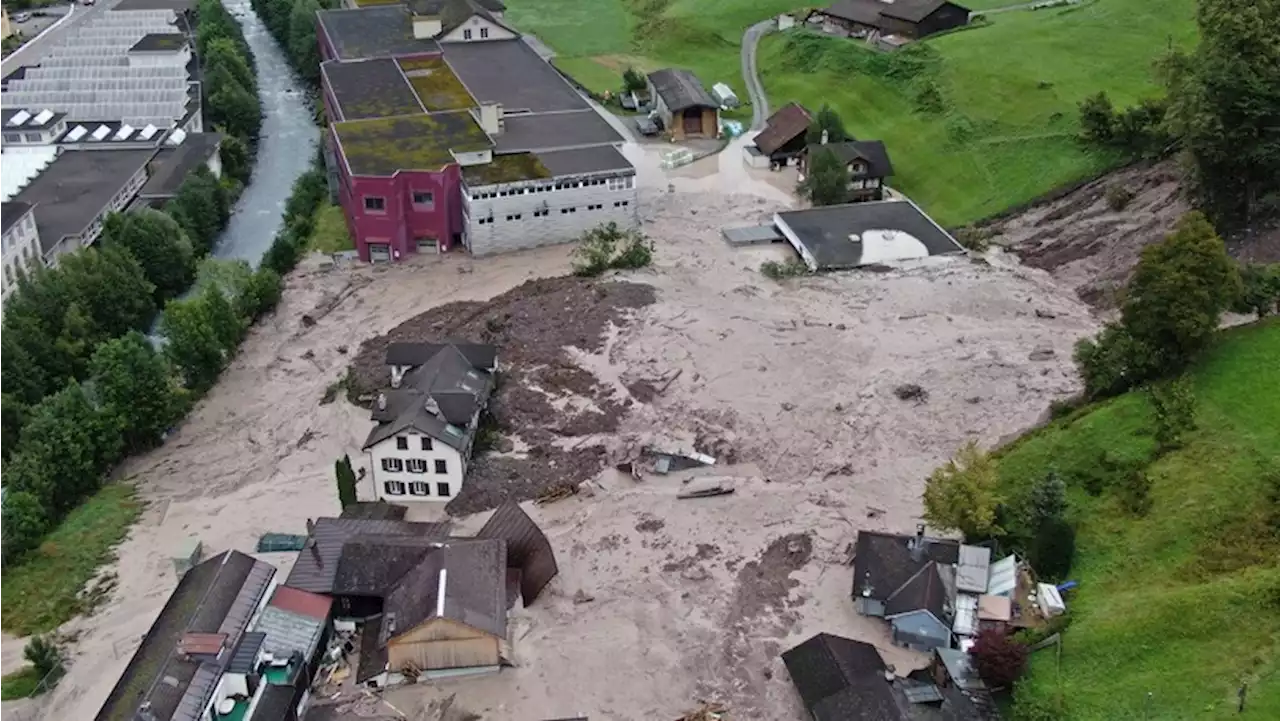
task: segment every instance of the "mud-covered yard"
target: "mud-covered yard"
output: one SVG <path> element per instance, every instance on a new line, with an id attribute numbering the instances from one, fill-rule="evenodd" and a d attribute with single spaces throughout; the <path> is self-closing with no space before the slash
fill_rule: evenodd
<path id="1" fill-rule="evenodd" d="M 480 460 L 476 477 L 497 479 L 480 507 L 507 493 L 527 498 L 540 485 L 592 472 L 578 496 L 530 507 L 554 543 L 563 570 L 547 595 L 511 623 L 517 666 L 495 676 L 441 685 L 486 720 L 549 718 L 578 714 L 625 721 L 675 718 L 702 698 L 728 702 L 736 719 L 775 720 L 800 717 L 777 653 L 811 634 L 824 630 L 873 641 L 903 671 L 919 660 L 889 647 L 883 625 L 853 614 L 844 551 L 858 529 L 913 529 L 925 476 L 970 437 L 989 443 L 1034 424 L 1051 401 L 1076 391 L 1071 344 L 1098 325 L 1076 295 L 1037 270 L 965 258 L 935 260 L 912 268 L 773 281 L 757 272 L 762 260 L 784 257 L 786 247 L 730 250 L 718 236 L 724 225 L 751 223 L 779 208 L 756 197 L 662 192 L 641 199 L 646 230 L 658 244 L 654 268 L 598 280 L 556 279 L 568 270 L 567 247 L 489 259 L 425 258 L 394 268 L 308 266 L 290 276 L 281 309 L 254 329 L 230 369 L 168 443 L 128 465 L 150 507 L 118 555 L 119 591 L 95 616 L 71 624 L 80 634 L 69 673 L 51 699 L 46 719 L 92 718 L 175 584 L 169 554 L 186 536 L 199 536 L 209 554 L 229 548 L 252 552 L 260 533 L 304 531 L 306 519 L 338 513 L 332 462 L 346 452 L 356 460 L 369 429 L 368 411 L 344 400 L 322 403 L 355 362 L 356 383 L 381 384 L 381 345 L 389 338 L 472 335 L 497 343 L 506 374 L 495 406 L 506 440 Z M 722 459 L 710 473 L 733 477 L 734 495 L 677 501 L 682 478 L 653 476 L 638 482 L 611 469 L 649 445 L 698 449 Z M 397 708 L 410 710 L 439 690 L 421 684 L 392 693 Z M 925 394 L 901 401 L 895 389 L 918 384 Z M 263 555 L 285 570 L 291 554 Z"/>

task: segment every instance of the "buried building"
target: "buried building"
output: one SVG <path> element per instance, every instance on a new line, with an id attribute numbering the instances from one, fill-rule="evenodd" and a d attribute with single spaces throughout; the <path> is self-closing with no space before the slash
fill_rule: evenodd
<path id="1" fill-rule="evenodd" d="M 475 537 L 450 537 L 448 524 L 324 517 L 309 525 L 309 537 L 286 582 L 287 586 L 328 596 L 334 600 L 334 615 L 347 624 L 360 623 L 356 682 L 381 687 L 421 677 L 453 676 L 496 671 L 511 653 L 507 630 L 507 611 L 533 602 L 558 572 L 553 549 L 542 531 L 513 501 L 499 508 Z"/>

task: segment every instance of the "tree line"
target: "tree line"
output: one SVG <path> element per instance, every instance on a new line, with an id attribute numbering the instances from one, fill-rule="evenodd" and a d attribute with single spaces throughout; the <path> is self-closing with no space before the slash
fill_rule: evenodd
<path id="1" fill-rule="evenodd" d="M 163 210 L 147 209 L 107 217 L 98 245 L 59 258 L 58 266 L 19 276 L 16 290 L 4 306 L 0 358 L 4 391 L 0 401 L 0 455 L 4 457 L 3 562 L 9 563 L 36 547 L 44 534 L 82 500 L 100 487 L 109 471 L 127 455 L 157 446 L 165 432 L 216 379 L 254 319 L 275 307 L 281 295 L 281 273 L 293 267 L 299 254 L 298 231 L 309 233 L 310 218 L 325 189 L 323 175 L 315 171 L 299 182 L 287 206 L 285 229 L 256 273 L 247 263 L 204 259 L 229 220 L 234 195 L 249 176 L 260 119 L 252 59 L 239 26 L 216 0 L 200 0 L 196 40 L 205 72 L 206 114 L 223 133 L 224 183 L 203 167 L 192 173 Z M 161 308 L 160 327 L 167 339 L 159 352 L 144 334 Z"/>
<path id="2" fill-rule="evenodd" d="M 317 22 L 316 13 L 323 9 L 337 7 L 337 0 L 251 0 L 251 5 L 269 31 L 285 51 L 291 66 L 298 75 L 314 87 L 318 86 L 320 77 L 320 57 L 316 34 Z"/>
<path id="3" fill-rule="evenodd" d="M 1166 93 L 1164 98 L 1144 100 L 1131 107 L 1117 110 L 1104 92 L 1088 98 L 1079 105 L 1083 139 L 1134 156 L 1157 157 L 1177 152 L 1184 162 L 1186 184 L 1200 207 L 1218 228 L 1235 229 L 1280 216 L 1280 94 L 1280 0 L 1198 0 L 1196 18 L 1200 40 L 1193 52 L 1172 50 L 1156 62 L 1157 76 Z"/>

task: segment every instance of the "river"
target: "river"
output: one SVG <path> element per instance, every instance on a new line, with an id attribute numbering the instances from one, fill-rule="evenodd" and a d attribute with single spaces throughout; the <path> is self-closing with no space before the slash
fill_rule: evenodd
<path id="1" fill-rule="evenodd" d="M 271 244 L 282 223 L 282 214 L 296 178 L 309 169 L 316 152 L 319 135 L 304 87 L 292 72 L 284 53 L 246 0 L 223 0 L 223 4 L 240 23 L 255 59 L 263 116 L 262 133 L 252 177 L 234 208 L 230 222 L 212 251 L 213 257 L 248 261 L 255 269 Z"/>

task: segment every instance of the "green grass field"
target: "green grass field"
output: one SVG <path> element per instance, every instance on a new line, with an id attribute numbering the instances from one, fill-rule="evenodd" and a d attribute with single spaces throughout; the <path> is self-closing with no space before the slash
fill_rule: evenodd
<path id="1" fill-rule="evenodd" d="M 355 244 L 349 233 L 341 207 L 325 202 L 317 208 L 314 218 L 314 228 L 308 244 L 310 250 L 325 253 L 332 253 L 355 249 Z"/>
<path id="2" fill-rule="evenodd" d="M 1075 483 L 1070 486 L 1071 514 L 1079 529 L 1077 561 L 1071 576 L 1081 584 L 1069 601 L 1073 622 L 1065 634 L 1060 673 L 1052 649 L 1036 653 L 1025 693 L 1040 701 L 1062 704 L 1060 718 L 1076 721 L 1120 721 L 1128 719 L 1280 719 L 1280 532 L 1267 524 L 1275 502 L 1268 499 L 1262 468 L 1280 472 L 1280 392 L 1280 318 L 1230 331 L 1192 374 L 1197 401 L 1197 429 L 1183 448 L 1150 464 L 1152 511 L 1139 519 L 1122 510 L 1111 490 L 1092 497 Z M 1053 467 L 1067 479 L 1086 475 L 1104 450 L 1122 458 L 1145 459 L 1153 448 L 1150 402 L 1144 393 L 1131 393 L 1034 432 L 998 454 L 1001 477 L 1011 497 Z M 1243 681 L 1249 684 L 1247 713 L 1236 716 L 1236 690 Z"/>
<path id="3" fill-rule="evenodd" d="M 5 631 L 21 636 L 52 630 L 78 614 L 91 609 L 93 599 L 79 599 L 80 592 L 104 564 L 114 559 L 114 547 L 123 539 L 141 511 L 142 504 L 136 500 L 133 486 L 126 483 L 113 483 L 106 486 L 70 513 L 33 554 L 17 566 L 4 569 L 3 596 L 0 600 L 0 620 Z"/>
<path id="4" fill-rule="evenodd" d="M 41 678 L 34 666 L 26 666 L 3 676 L 0 680 L 0 700 L 10 700 L 24 698 L 34 695 Z"/>
<path id="5" fill-rule="evenodd" d="M 787 63 L 795 44 L 775 34 L 763 40 L 759 64 L 773 106 L 796 100 L 814 108 L 828 101 L 839 111 L 855 137 L 885 140 L 897 172 L 891 183 L 918 202 L 940 222 L 951 227 L 973 222 L 1114 166 L 1119 158 L 1083 147 L 1074 139 L 1078 131 L 1077 104 L 1085 97 L 1104 89 L 1119 106 L 1159 93 L 1153 74 L 1153 61 L 1171 44 L 1184 48 L 1194 43 L 1194 1 L 1101 0 L 1082 6 L 995 15 L 989 25 L 941 36 L 925 42 L 942 60 L 929 75 L 945 101 L 941 112 L 927 114 L 916 111 L 915 82 L 847 70 L 849 53 L 860 52 L 850 40 L 824 38 L 825 56 L 816 72 L 798 72 Z"/>

